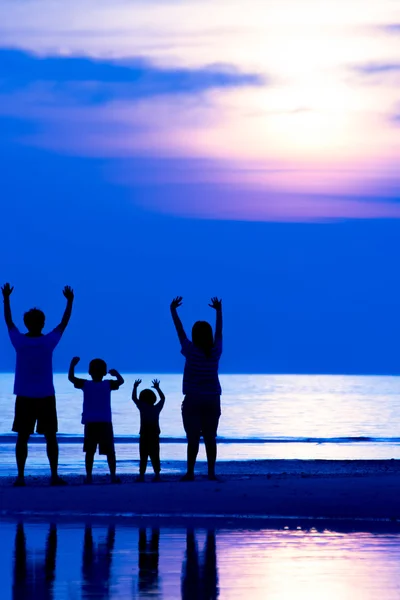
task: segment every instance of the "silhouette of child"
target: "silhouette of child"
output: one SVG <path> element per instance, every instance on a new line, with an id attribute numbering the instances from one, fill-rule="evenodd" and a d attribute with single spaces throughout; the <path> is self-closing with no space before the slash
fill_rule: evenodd
<path id="1" fill-rule="evenodd" d="M 92 473 L 94 458 L 98 445 L 100 455 L 106 455 L 112 483 L 120 483 L 120 479 L 116 475 L 116 460 L 112 420 L 111 401 L 111 391 L 117 390 L 125 381 L 117 370 L 111 368 L 108 372 L 116 380 L 102 380 L 107 374 L 107 365 L 103 359 L 93 359 L 89 365 L 89 373 L 91 380 L 82 379 L 75 377 L 75 367 L 80 362 L 80 357 L 75 357 L 71 360 L 68 377 L 75 388 L 83 390 L 83 401 L 82 424 L 84 424 L 84 443 L 83 450 L 86 454 L 85 460 L 86 472 L 86 483 L 92 483 Z"/>
<path id="2" fill-rule="evenodd" d="M 62 319 L 58 326 L 46 335 L 42 333 L 45 323 L 45 314 L 35 307 L 24 314 L 24 323 L 28 331 L 26 334 L 21 333 L 13 322 L 11 310 L 10 297 L 14 288 L 7 282 L 2 288 L 4 303 L 4 316 L 11 342 L 16 351 L 16 364 L 14 390 L 16 396 L 14 420 L 12 430 L 18 433 L 16 445 L 16 456 L 18 475 L 14 486 L 25 486 L 24 472 L 28 451 L 28 441 L 36 426 L 36 432 L 45 436 L 47 447 L 47 454 L 50 464 L 52 485 L 65 485 L 65 481 L 58 476 L 58 458 L 59 452 L 57 438 L 58 425 L 53 375 L 52 356 L 69 322 L 72 310 L 74 295 L 72 288 L 67 285 L 63 290 L 67 303 Z"/>
<path id="3" fill-rule="evenodd" d="M 159 417 L 160 413 L 164 406 L 165 400 L 165 396 L 160 387 L 160 381 L 155 378 L 152 382 L 152 386 L 157 392 L 160 399 L 158 403 L 156 394 L 150 389 L 145 389 L 141 391 L 138 399 L 137 391 L 142 380 L 138 379 L 134 382 L 132 394 L 132 400 L 136 405 L 140 412 L 140 438 L 139 443 L 140 465 L 139 475 L 136 481 L 143 482 L 147 466 L 148 457 L 150 457 L 154 472 L 154 481 L 160 481 L 160 447 L 159 438 L 160 434 Z"/>
<path id="4" fill-rule="evenodd" d="M 208 469 L 208 476 L 209 480 L 216 480 L 215 467 L 217 451 L 216 438 L 221 409 L 220 402 L 221 388 L 218 375 L 219 362 L 222 351 L 222 301 L 215 297 L 211 299 L 210 307 L 216 310 L 216 318 L 215 337 L 210 323 L 203 321 L 197 321 L 192 327 L 192 341 L 189 341 L 177 312 L 177 308 L 182 305 L 182 297 L 176 297 L 170 305 L 172 318 L 181 344 L 181 352 L 186 359 L 183 378 L 183 389 L 184 399 L 182 405 L 182 413 L 183 423 L 188 442 L 187 453 L 187 472 L 182 480 L 191 482 L 194 478 L 194 469 L 199 448 L 200 437 L 203 436 L 206 450 Z"/>

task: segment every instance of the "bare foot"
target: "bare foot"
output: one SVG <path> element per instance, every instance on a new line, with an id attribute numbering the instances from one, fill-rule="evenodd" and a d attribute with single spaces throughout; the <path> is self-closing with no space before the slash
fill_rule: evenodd
<path id="1" fill-rule="evenodd" d="M 15 480 L 13 484 L 13 487 L 25 487 L 25 480 L 23 476 L 18 476 Z"/>
<path id="2" fill-rule="evenodd" d="M 212 473 L 208 474 L 208 480 L 212 481 L 216 481 L 217 482 L 221 481 L 220 478 L 215 475 L 215 473 Z"/>
<path id="3" fill-rule="evenodd" d="M 159 474 L 155 474 L 152 480 L 154 482 L 160 482 L 161 480 L 160 474 L 158 473 Z"/>
<path id="4" fill-rule="evenodd" d="M 111 483 L 114 484 L 121 484 L 121 480 L 118 476 L 114 475 L 115 476 L 111 476 Z"/>
<path id="5" fill-rule="evenodd" d="M 92 476 L 86 476 L 84 480 L 84 482 L 86 485 L 90 485 L 93 483 L 93 479 Z"/>
<path id="6" fill-rule="evenodd" d="M 187 473 L 182 477 L 181 477 L 180 481 L 185 482 L 191 482 L 195 480 L 194 474 Z"/>
<path id="7" fill-rule="evenodd" d="M 138 483 L 143 483 L 145 482 L 145 478 L 144 475 L 139 475 L 137 476 L 135 481 Z"/>

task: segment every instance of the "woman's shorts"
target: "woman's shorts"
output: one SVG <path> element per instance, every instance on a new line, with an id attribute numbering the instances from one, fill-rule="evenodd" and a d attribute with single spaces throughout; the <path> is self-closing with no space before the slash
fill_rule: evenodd
<path id="1" fill-rule="evenodd" d="M 17 396 L 15 403 L 15 413 L 12 431 L 23 434 L 29 435 L 35 432 L 35 424 L 37 434 L 55 434 L 58 430 L 58 425 L 55 395 L 47 397 L 39 398 L 33 398 L 22 396 Z"/>
<path id="2" fill-rule="evenodd" d="M 184 428 L 188 439 L 193 437 L 197 438 L 203 436 L 204 439 L 216 439 L 219 420 L 221 414 L 220 395 L 215 394 L 203 395 L 187 394 L 184 399 L 182 405 L 182 416 Z"/>
<path id="3" fill-rule="evenodd" d="M 91 452 L 95 453 L 98 445 L 99 447 L 99 455 L 107 455 L 115 453 L 113 428 L 112 423 L 106 422 L 94 422 L 90 423 L 86 423 L 84 430 L 84 441 L 83 452 Z"/>

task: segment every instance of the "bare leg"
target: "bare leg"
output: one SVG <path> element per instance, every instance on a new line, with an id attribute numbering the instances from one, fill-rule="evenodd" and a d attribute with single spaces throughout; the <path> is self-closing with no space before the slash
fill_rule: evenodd
<path id="1" fill-rule="evenodd" d="M 116 457 L 115 452 L 112 452 L 107 455 L 107 460 L 110 472 L 111 480 L 112 483 L 120 483 L 120 479 L 116 476 Z"/>
<path id="2" fill-rule="evenodd" d="M 58 476 L 58 461 L 59 451 L 57 438 L 56 433 L 49 433 L 44 435 L 47 443 L 46 446 L 47 454 L 50 465 L 51 473 L 51 485 L 64 485 L 67 483 Z"/>
<path id="3" fill-rule="evenodd" d="M 18 472 L 18 476 L 14 484 L 16 486 L 22 486 L 25 484 L 24 479 L 24 474 L 26 461 L 28 454 L 28 441 L 31 434 L 22 433 L 18 433 L 15 452 Z"/>
<path id="4" fill-rule="evenodd" d="M 210 438 L 204 438 L 207 459 L 208 467 L 208 477 L 211 481 L 216 479 L 215 470 L 215 466 L 217 454 L 217 446 L 216 439 L 212 437 Z"/>
<path id="5" fill-rule="evenodd" d="M 144 481 L 144 476 L 146 471 L 148 459 L 148 444 L 147 440 L 141 439 L 140 438 L 139 445 L 140 465 L 139 470 L 139 474 L 138 481 Z"/>
<path id="6" fill-rule="evenodd" d="M 92 473 L 94 460 L 95 450 L 93 451 L 86 451 L 85 459 L 86 477 L 86 483 L 91 484 L 92 482 Z"/>
<path id="7" fill-rule="evenodd" d="M 156 439 L 152 440 L 151 447 L 150 457 L 152 465 L 155 475 L 153 481 L 160 481 L 160 473 L 161 469 L 160 462 L 160 449 L 159 438 L 154 438 Z"/>
<path id="8" fill-rule="evenodd" d="M 192 437 L 188 439 L 187 452 L 187 473 L 183 476 L 182 481 L 194 481 L 194 470 L 197 457 L 199 449 L 199 445 L 200 437 Z"/>

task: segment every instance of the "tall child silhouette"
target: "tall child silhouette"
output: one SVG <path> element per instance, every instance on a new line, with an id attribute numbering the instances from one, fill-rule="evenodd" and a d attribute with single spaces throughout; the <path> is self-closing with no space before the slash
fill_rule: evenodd
<path id="1" fill-rule="evenodd" d="M 28 331 L 26 334 L 21 333 L 15 325 L 12 319 L 10 297 L 14 288 L 7 282 L 2 288 L 4 303 L 4 315 L 11 342 L 16 351 L 16 365 L 14 391 L 16 396 L 15 415 L 12 430 L 18 433 L 16 445 L 16 458 L 18 470 L 18 476 L 14 485 L 19 486 L 25 485 L 24 474 L 26 461 L 28 453 L 28 441 L 36 426 L 36 432 L 45 435 L 47 446 L 47 453 L 51 470 L 51 485 L 61 485 L 65 483 L 58 475 L 58 444 L 56 435 L 58 428 L 55 393 L 53 382 L 52 355 L 68 324 L 71 315 L 74 296 L 73 290 L 67 285 L 62 292 L 67 300 L 67 305 L 61 321 L 57 327 L 47 334 L 42 333 L 45 323 L 45 314 L 35 307 L 24 314 L 24 323 Z"/>
<path id="2" fill-rule="evenodd" d="M 211 299 L 209 306 L 216 310 L 216 319 L 215 336 L 210 323 L 203 321 L 197 321 L 192 328 L 192 342 L 188 339 L 176 309 L 182 304 L 182 297 L 176 297 L 171 303 L 170 307 L 173 320 L 181 345 L 181 352 L 186 359 L 183 377 L 183 389 L 184 399 L 182 405 L 182 418 L 188 441 L 187 454 L 187 472 L 182 480 L 191 482 L 194 478 L 194 469 L 199 448 L 199 442 L 202 435 L 205 443 L 208 467 L 208 476 L 209 480 L 215 480 L 215 466 L 217 453 L 216 436 L 221 410 L 220 402 L 221 388 L 218 375 L 219 360 L 222 353 L 222 301 L 215 297 Z"/>

